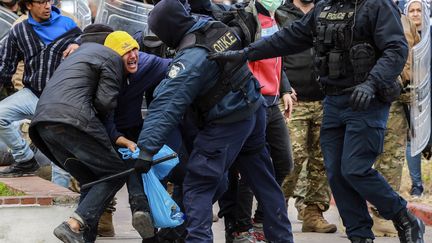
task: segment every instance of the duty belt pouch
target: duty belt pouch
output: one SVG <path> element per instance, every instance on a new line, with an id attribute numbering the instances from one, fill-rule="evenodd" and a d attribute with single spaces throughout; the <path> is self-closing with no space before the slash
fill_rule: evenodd
<path id="1" fill-rule="evenodd" d="M 349 54 L 351 63 L 353 68 L 354 80 L 356 84 L 361 83 L 365 81 L 370 71 L 375 64 L 376 61 L 374 48 L 368 43 L 360 43 L 362 44 L 357 44 L 353 46 L 350 50 Z"/>
<path id="2" fill-rule="evenodd" d="M 320 76 L 327 76 L 328 74 L 328 68 L 327 57 L 325 56 L 315 56 L 314 60 L 315 64 L 315 66 L 314 64 L 316 70 L 315 70 L 319 75 Z"/>
<path id="3" fill-rule="evenodd" d="M 328 75 L 330 79 L 336 79 L 341 77 L 345 75 L 346 71 L 345 68 L 346 64 L 344 62 L 344 51 L 340 50 L 333 50 L 329 52 L 328 56 L 328 68 L 329 72 Z"/>

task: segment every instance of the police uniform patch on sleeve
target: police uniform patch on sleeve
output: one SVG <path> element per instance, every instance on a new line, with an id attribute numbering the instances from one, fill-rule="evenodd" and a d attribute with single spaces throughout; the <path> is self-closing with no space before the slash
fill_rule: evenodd
<path id="1" fill-rule="evenodd" d="M 185 68 L 184 64 L 180 62 L 177 62 L 173 64 L 172 65 L 168 73 L 168 77 L 172 79 L 176 77 L 177 77 L 177 76 L 181 71 L 185 69 Z"/>

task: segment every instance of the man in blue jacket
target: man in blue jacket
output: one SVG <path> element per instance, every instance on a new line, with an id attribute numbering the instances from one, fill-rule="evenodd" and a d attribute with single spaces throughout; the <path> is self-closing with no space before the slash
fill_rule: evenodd
<path id="1" fill-rule="evenodd" d="M 251 75 L 246 65 L 219 66 L 217 62 L 205 59 L 210 50 L 227 50 L 241 48 L 240 41 L 226 26 L 219 22 L 197 21 L 189 14 L 179 0 L 164 0 L 156 4 L 149 17 L 149 27 L 165 44 L 178 50 L 177 54 L 173 60 L 167 76 L 156 89 L 154 93 L 155 98 L 149 106 L 149 113 L 146 119 L 138 141 L 138 146 L 141 150 L 137 166 L 141 163 L 145 171 L 153 156 L 166 141 L 169 134 L 179 123 L 184 116 L 195 115 L 199 130 L 194 141 L 194 146 L 188 162 L 186 174 L 183 185 L 188 234 L 185 242 L 207 243 L 214 242 L 211 231 L 212 219 L 212 204 L 227 188 L 226 172 L 237 157 L 240 173 L 247 178 L 256 196 L 264 205 L 264 230 L 268 240 L 275 242 L 294 242 L 282 192 L 275 179 L 269 155 L 265 145 L 265 110 L 259 84 Z M 263 198 L 273 198 L 265 202 Z"/>

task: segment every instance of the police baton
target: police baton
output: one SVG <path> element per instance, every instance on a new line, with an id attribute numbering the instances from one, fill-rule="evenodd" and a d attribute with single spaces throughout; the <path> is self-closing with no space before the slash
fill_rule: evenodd
<path id="1" fill-rule="evenodd" d="M 111 175 L 107 177 L 88 183 L 81 186 L 81 189 L 84 190 L 97 184 L 114 179 L 120 178 L 128 176 L 133 172 L 135 171 L 135 168 L 131 168 L 131 169 L 126 170 L 117 174 Z M 173 153 L 171 154 L 158 159 L 152 161 L 152 166 L 156 165 L 163 162 L 173 159 L 177 157 L 177 153 Z"/>

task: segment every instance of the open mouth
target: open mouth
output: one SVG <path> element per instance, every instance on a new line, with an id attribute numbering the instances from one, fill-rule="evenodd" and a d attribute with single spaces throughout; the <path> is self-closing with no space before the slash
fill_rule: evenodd
<path id="1" fill-rule="evenodd" d="M 135 60 L 131 60 L 133 61 L 128 61 L 127 64 L 128 69 L 135 69 L 137 66 L 137 61 Z"/>

